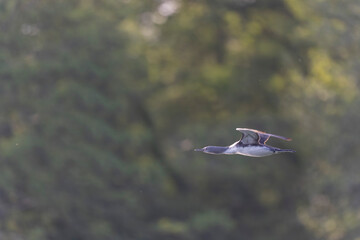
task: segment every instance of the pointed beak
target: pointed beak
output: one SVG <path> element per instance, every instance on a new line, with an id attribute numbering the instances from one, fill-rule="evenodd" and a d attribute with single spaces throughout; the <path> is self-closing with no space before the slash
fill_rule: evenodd
<path id="1" fill-rule="evenodd" d="M 203 151 L 205 150 L 203 149 L 194 149 L 194 151 L 204 152 Z"/>

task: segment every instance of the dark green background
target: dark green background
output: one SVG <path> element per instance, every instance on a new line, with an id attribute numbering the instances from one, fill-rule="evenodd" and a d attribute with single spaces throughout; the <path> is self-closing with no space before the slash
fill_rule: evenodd
<path id="1" fill-rule="evenodd" d="M 58 0 L 0 0 L 0 238 L 6 240 L 173 240 L 308 240 L 352 240 L 360 237 L 360 127 L 360 97 L 359 93 L 360 55 L 360 3 L 356 0 L 159 0 L 155 1 L 133 0 Z M 242 156 L 220 156 L 197 153 L 192 149 L 210 145 L 228 145 L 240 139 L 235 127 L 247 127 L 293 138 L 292 143 L 274 139 L 268 142 L 276 147 L 296 149 L 296 154 L 281 154 L 263 158 L 253 158 Z"/>

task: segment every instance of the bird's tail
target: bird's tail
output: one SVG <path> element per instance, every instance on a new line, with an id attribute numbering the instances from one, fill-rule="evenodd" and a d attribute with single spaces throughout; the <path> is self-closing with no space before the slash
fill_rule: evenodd
<path id="1" fill-rule="evenodd" d="M 287 152 L 294 153 L 297 151 L 290 149 L 276 149 L 276 151 L 275 149 L 276 153 Z"/>

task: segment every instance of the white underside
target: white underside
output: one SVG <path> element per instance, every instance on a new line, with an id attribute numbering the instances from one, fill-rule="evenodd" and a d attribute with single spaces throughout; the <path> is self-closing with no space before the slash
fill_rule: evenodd
<path id="1" fill-rule="evenodd" d="M 267 147 L 265 146 L 254 146 L 238 147 L 234 147 L 230 146 L 230 148 L 223 153 L 226 154 L 237 154 L 254 157 L 259 157 L 268 156 L 274 154 L 274 152 Z"/>

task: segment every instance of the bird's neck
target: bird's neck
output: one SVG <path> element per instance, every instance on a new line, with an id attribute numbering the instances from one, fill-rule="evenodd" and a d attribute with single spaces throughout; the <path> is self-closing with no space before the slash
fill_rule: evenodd
<path id="1" fill-rule="evenodd" d="M 228 151 L 228 147 L 218 146 L 208 146 L 207 149 L 210 152 L 215 154 L 219 154 L 224 153 L 227 149 Z"/>

